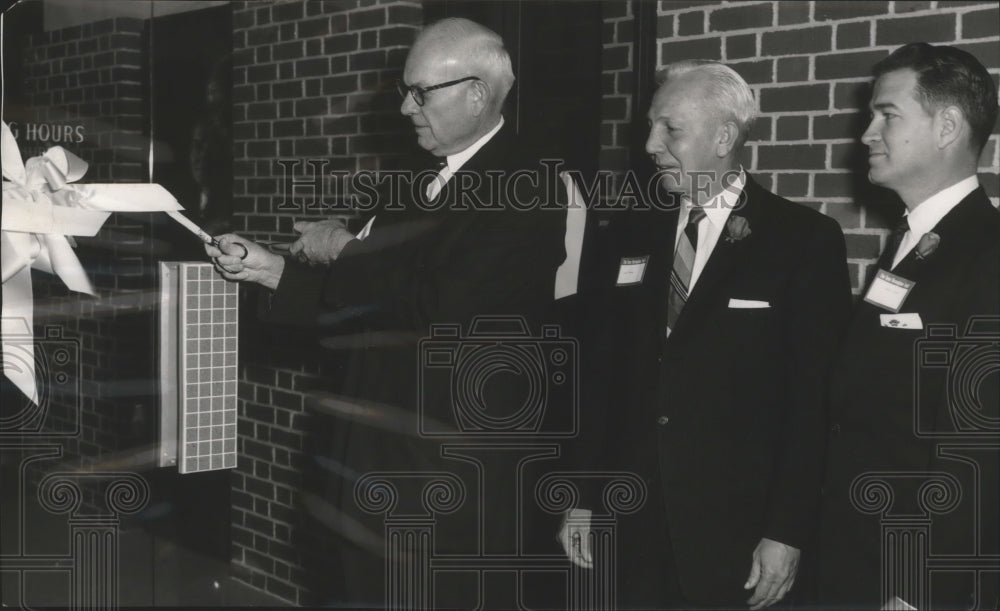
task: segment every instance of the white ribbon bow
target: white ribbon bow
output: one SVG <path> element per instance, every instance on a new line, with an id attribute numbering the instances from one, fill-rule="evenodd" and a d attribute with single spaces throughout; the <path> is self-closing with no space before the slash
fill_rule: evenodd
<path id="1" fill-rule="evenodd" d="M 182 210 L 181 206 L 171 194 L 157 184 L 70 184 L 83 177 L 89 167 L 86 162 L 59 146 L 53 146 L 42 155 L 22 161 L 16 140 L 5 122 L 0 122 L 0 158 L 3 178 L 2 231 L 0 235 L 0 262 L 3 290 L 2 342 L 4 374 L 36 405 L 38 400 L 34 363 L 33 336 L 33 297 L 30 268 L 38 269 L 58 276 L 70 290 L 97 296 L 73 250 L 68 236 L 94 236 L 113 211 L 155 211 Z"/>

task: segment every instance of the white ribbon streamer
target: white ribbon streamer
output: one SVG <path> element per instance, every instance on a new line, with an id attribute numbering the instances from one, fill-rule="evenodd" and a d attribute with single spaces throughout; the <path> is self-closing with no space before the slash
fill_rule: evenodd
<path id="1" fill-rule="evenodd" d="M 36 405 L 38 400 L 32 333 L 33 325 L 33 296 L 30 270 L 34 268 L 57 275 L 70 290 L 97 296 L 66 236 L 94 236 L 113 212 L 140 212 L 182 210 L 181 206 L 169 192 L 155 184 L 71 184 L 83 177 L 89 167 L 85 161 L 59 146 L 53 146 L 42 155 L 22 161 L 16 140 L 5 122 L 0 122 L 0 157 L 3 178 L 2 237 L 2 327 L 3 372 Z"/>

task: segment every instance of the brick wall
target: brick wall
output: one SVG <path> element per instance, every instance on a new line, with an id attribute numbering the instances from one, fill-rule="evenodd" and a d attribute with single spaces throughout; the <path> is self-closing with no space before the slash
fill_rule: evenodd
<path id="1" fill-rule="evenodd" d="M 897 199 L 891 193 L 866 184 L 867 160 L 859 139 L 866 126 L 871 65 L 899 46 L 914 41 L 953 44 L 974 54 L 996 78 L 1000 73 L 1000 17 L 996 3 L 990 2 L 817 1 L 813 2 L 677 2 L 662 0 L 658 8 L 658 68 L 673 61 L 698 58 L 722 60 L 733 67 L 752 85 L 762 111 L 748 146 L 747 167 L 781 195 L 816 208 L 838 220 L 845 232 L 854 291 L 860 291 L 860 284 L 886 242 L 887 226 L 897 208 L 885 215 L 878 203 Z M 996 206 L 1000 192 L 1000 145 L 993 135 L 980 161 L 980 180 Z M 619 105 L 619 91 L 606 89 L 606 101 Z M 605 51 L 615 47 L 605 38 Z M 617 136 L 607 144 L 619 144 Z"/>
<path id="2" fill-rule="evenodd" d="M 634 19 L 631 2 L 615 1 L 604 3 L 602 17 L 603 21 L 602 44 L 602 88 L 600 169 L 618 175 L 629 168 L 630 126 L 633 116 L 632 81 L 634 77 L 633 60 L 633 37 Z M 641 114 L 646 109 L 638 109 Z"/>
<path id="3" fill-rule="evenodd" d="M 80 342 L 80 361 L 66 366 L 79 371 L 80 393 L 50 403 L 50 414 L 59 432 L 79 427 L 79 435 L 65 440 L 65 456 L 91 463 L 107 453 L 146 443 L 155 422 L 156 404 L 149 404 L 149 397 L 156 397 L 154 347 L 154 299 L 148 299 L 155 279 L 150 273 L 151 225 L 122 214 L 112 214 L 95 238 L 78 238 L 77 254 L 100 297 L 96 299 L 69 292 L 55 276 L 37 275 L 34 288 L 36 337 L 45 337 L 45 325 L 57 325 L 64 337 Z M 143 132 L 148 120 L 145 86 L 144 21 L 135 19 L 117 18 L 32 35 L 24 53 L 26 107 L 18 118 L 17 137 L 23 157 L 36 155 L 58 143 L 90 163 L 82 182 L 144 182 L 147 177 L 146 158 L 149 143 Z"/>
<path id="4" fill-rule="evenodd" d="M 343 187 L 329 173 L 381 168 L 403 152 L 398 136 L 406 130 L 394 87 L 417 27 L 422 24 L 422 8 L 415 0 L 313 2 L 291 1 L 238 3 L 234 12 L 234 191 L 236 198 L 237 225 L 258 238 L 291 237 L 293 221 L 309 216 L 326 216 L 325 210 L 343 203 Z M 293 192 L 290 179 L 300 184 Z M 319 184 L 311 183 L 312 178 L 322 178 Z"/>
<path id="5" fill-rule="evenodd" d="M 401 115 L 393 81 L 401 74 L 407 50 L 423 20 L 423 9 L 416 0 L 372 0 L 316 1 L 234 2 L 233 71 L 233 190 L 237 232 L 259 239 L 292 239 L 294 221 L 344 214 L 331 208 L 342 205 L 350 193 L 330 173 L 389 167 L 414 143 L 411 127 Z M 239 397 L 239 461 L 232 477 L 232 557 L 238 579 L 300 605 L 318 602 L 310 590 L 311 572 L 324 571 L 328 580 L 336 567 L 322 565 L 326 559 L 310 559 L 308 548 L 324 535 L 324 528 L 305 524 L 300 495 L 303 484 L 305 433 L 308 429 L 303 397 L 321 376 L 332 375 L 313 362 L 276 359 L 273 350 L 263 354 L 243 353 Z"/>

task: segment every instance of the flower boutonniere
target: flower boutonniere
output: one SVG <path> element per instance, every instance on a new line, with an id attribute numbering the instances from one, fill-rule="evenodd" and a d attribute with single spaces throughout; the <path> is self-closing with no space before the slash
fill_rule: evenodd
<path id="1" fill-rule="evenodd" d="M 923 234 L 915 248 L 916 256 L 917 259 L 922 261 L 929 257 L 938 248 L 940 241 L 940 236 L 933 232 L 928 232 Z"/>
<path id="2" fill-rule="evenodd" d="M 751 231 L 749 223 L 745 217 L 738 215 L 730 215 L 726 225 L 726 232 L 725 241 L 732 243 L 742 240 L 750 235 Z"/>

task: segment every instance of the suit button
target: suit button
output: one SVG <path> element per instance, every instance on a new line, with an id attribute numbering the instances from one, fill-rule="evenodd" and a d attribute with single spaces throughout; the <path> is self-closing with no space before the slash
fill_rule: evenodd
<path id="1" fill-rule="evenodd" d="M 833 423 L 835 424 L 832 424 L 830 429 L 833 434 L 836 435 L 840 433 L 841 432 L 841 428 L 839 424 L 837 423 Z"/>
<path id="2" fill-rule="evenodd" d="M 657 418 L 657 423 L 660 425 L 665 425 L 669 422 L 669 418 L 666 416 L 661 416 Z"/>

